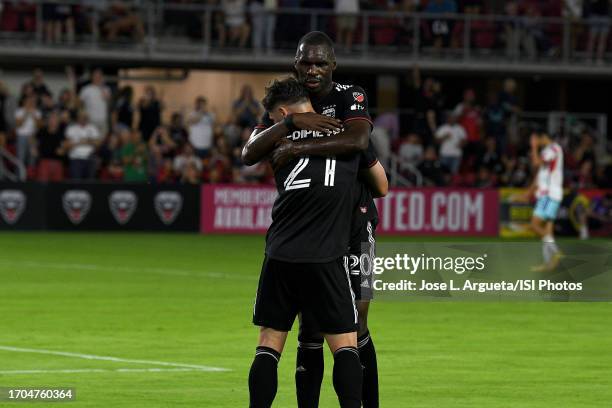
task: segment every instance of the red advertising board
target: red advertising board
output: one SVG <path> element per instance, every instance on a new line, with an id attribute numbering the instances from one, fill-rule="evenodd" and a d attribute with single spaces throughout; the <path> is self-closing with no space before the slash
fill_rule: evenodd
<path id="1" fill-rule="evenodd" d="M 377 200 L 380 217 L 378 232 L 383 234 L 414 235 L 436 235 L 449 236 L 453 235 L 496 236 L 498 232 L 498 192 L 493 189 L 446 189 L 424 188 L 393 188 L 385 198 Z M 271 221 L 270 215 L 276 192 L 275 187 L 265 186 L 231 185 L 203 185 L 201 195 L 201 231 L 205 233 L 265 233 Z"/>
<path id="2" fill-rule="evenodd" d="M 271 222 L 271 212 L 274 201 L 277 195 L 276 189 L 270 186 L 228 185 L 217 184 L 219 185 L 203 185 L 201 192 L 201 206 L 200 231 L 206 233 L 265 233 Z"/>
<path id="3" fill-rule="evenodd" d="M 477 189 L 395 188 L 390 190 L 387 196 L 378 200 L 377 205 L 379 212 L 379 222 L 377 233 L 383 233 L 402 235 L 437 235 L 448 236 L 459 235 L 482 236 L 496 236 L 498 232 L 498 194 L 496 189 Z"/>

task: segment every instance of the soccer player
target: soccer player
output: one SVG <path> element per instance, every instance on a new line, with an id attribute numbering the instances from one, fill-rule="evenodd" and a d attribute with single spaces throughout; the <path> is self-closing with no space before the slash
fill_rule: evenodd
<path id="1" fill-rule="evenodd" d="M 542 241 L 542 249 L 544 264 L 534 268 L 534 271 L 551 271 L 555 269 L 562 257 L 554 238 L 554 223 L 563 195 L 563 152 L 561 146 L 552 139 L 546 132 L 536 131 L 531 135 L 530 142 L 531 146 L 530 155 L 533 167 L 539 169 L 532 189 L 536 190 L 536 203 L 531 222 L 532 228 Z"/>
<path id="2" fill-rule="evenodd" d="M 341 119 L 345 127 L 345 132 L 334 137 L 311 139 L 293 142 L 287 141 L 281 144 L 273 153 L 274 162 L 278 164 L 302 155 L 332 155 L 354 150 L 355 139 L 369 137 L 371 126 L 366 94 L 361 87 L 335 83 L 332 78 L 336 65 L 333 43 L 325 33 L 314 31 L 305 35 L 298 44 L 294 66 L 297 78 L 307 89 L 314 108 L 318 113 Z M 359 204 L 356 210 L 351 235 L 350 256 L 353 287 L 358 301 L 359 319 L 358 346 L 362 365 L 364 369 L 363 380 L 363 407 L 368 408 L 379 407 L 377 362 L 375 349 L 367 324 L 371 288 L 364 287 L 369 283 L 360 272 L 361 266 L 354 261 L 362 258 L 362 254 L 374 256 L 375 232 L 378 215 L 372 197 L 385 195 L 388 187 L 382 166 L 378 164 L 370 149 L 369 153 L 362 156 L 362 161 L 371 166 L 375 173 L 377 168 L 383 173 L 384 185 L 382 190 L 376 188 L 377 183 L 359 184 Z M 302 323 L 300 332 L 296 366 L 296 385 L 299 408 L 308 408 L 318 406 L 320 387 L 323 376 L 323 338 L 312 331 Z"/>
<path id="3" fill-rule="evenodd" d="M 277 365 L 289 331 L 299 311 L 305 325 L 323 333 L 334 356 L 333 382 L 341 407 L 361 407 L 362 370 L 357 349 L 357 312 L 349 277 L 347 251 L 359 160 L 359 156 L 356 152 L 333 157 L 307 156 L 297 157 L 280 166 L 275 167 L 275 179 L 279 195 L 273 207 L 272 222 L 266 237 L 266 253 L 260 277 L 252 322 L 261 327 L 258 345 L 249 376 L 250 404 L 252 408 L 271 407 L 277 388 Z M 340 122 L 314 112 L 305 88 L 294 78 L 273 82 L 267 89 L 263 104 L 275 124 L 262 132 L 252 135 L 242 151 L 245 164 L 251 164 L 265 157 L 280 139 L 327 138 L 330 133 L 341 133 Z M 321 131 L 306 130 L 307 126 Z"/>

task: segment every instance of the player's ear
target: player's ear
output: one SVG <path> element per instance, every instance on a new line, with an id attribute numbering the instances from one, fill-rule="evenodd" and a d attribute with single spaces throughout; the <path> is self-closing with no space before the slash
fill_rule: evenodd
<path id="1" fill-rule="evenodd" d="M 290 114 L 285 106 L 280 106 L 278 109 L 282 116 L 284 118 Z"/>

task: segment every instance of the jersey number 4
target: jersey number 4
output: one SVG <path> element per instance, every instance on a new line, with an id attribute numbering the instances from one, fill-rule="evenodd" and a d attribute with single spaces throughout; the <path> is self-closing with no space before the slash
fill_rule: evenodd
<path id="1" fill-rule="evenodd" d="M 288 176 L 284 183 L 285 190 L 308 188 L 310 185 L 311 179 L 297 179 L 297 177 L 307 166 L 310 158 L 306 157 L 300 159 Z M 332 187 L 334 186 L 335 176 L 336 159 L 332 158 L 327 158 L 324 179 L 324 185 Z"/>

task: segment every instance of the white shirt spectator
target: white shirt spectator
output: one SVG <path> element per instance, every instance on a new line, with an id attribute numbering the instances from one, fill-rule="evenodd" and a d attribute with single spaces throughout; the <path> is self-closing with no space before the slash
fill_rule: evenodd
<path id="1" fill-rule="evenodd" d="M 403 143 L 400 147 L 399 152 L 401 167 L 405 169 L 409 165 L 417 166 L 422 160 L 424 151 L 422 144 Z"/>
<path id="2" fill-rule="evenodd" d="M 237 27 L 243 25 L 246 20 L 245 12 L 246 14 L 246 0 L 222 0 L 222 6 L 225 16 L 225 21 L 228 26 L 233 27 Z"/>
<path id="3" fill-rule="evenodd" d="M 192 112 L 190 115 L 190 122 L 192 123 L 189 128 L 189 141 L 195 149 L 199 150 L 211 148 L 213 140 L 213 132 L 215 117 L 213 113 L 209 112 L 201 113 L 203 112 Z"/>
<path id="4" fill-rule="evenodd" d="M 173 163 L 173 168 L 177 173 L 182 174 L 184 170 L 189 163 L 193 164 L 199 172 L 202 171 L 202 161 L 198 157 L 194 155 L 189 155 L 191 156 L 181 154 L 175 157 Z"/>
<path id="5" fill-rule="evenodd" d="M 82 88 L 79 94 L 79 98 L 83 103 L 90 120 L 97 125 L 106 123 L 108 119 L 108 102 L 110 95 L 110 89 L 106 86 L 98 86 L 93 84 L 89 84 Z"/>
<path id="6" fill-rule="evenodd" d="M 563 0 L 563 16 L 566 17 L 574 18 L 578 19 L 582 17 L 583 7 L 583 0 Z"/>
<path id="7" fill-rule="evenodd" d="M 21 125 L 15 129 L 16 135 L 19 137 L 29 137 L 33 136 L 37 129 L 36 121 L 40 120 L 42 116 L 40 110 L 35 110 L 30 114 L 23 108 L 18 108 L 15 113 L 15 119 L 20 120 L 26 118 Z"/>
<path id="8" fill-rule="evenodd" d="M 87 139 L 100 139 L 100 133 L 96 126 L 90 123 L 83 125 L 76 123 L 69 126 L 66 131 L 66 139 L 73 143 L 80 143 Z M 94 153 L 95 147 L 91 144 L 79 144 L 71 148 L 68 155 L 70 159 L 76 159 L 87 160 Z"/>
<path id="9" fill-rule="evenodd" d="M 355 14 L 359 12 L 359 0 L 335 0 L 335 9 L 336 13 L 345 14 Z"/>
<path id="10" fill-rule="evenodd" d="M 467 135 L 463 127 L 457 123 L 453 124 L 448 124 L 448 123 L 439 127 L 436 133 L 436 138 L 441 139 L 449 135 L 449 137 L 442 142 L 440 148 L 440 156 L 445 157 L 456 157 L 458 158 L 462 156 L 462 149 L 461 145 L 462 141 L 466 139 Z"/>

